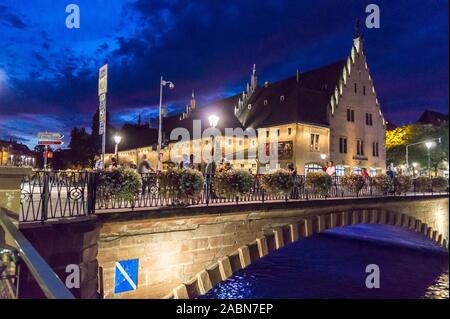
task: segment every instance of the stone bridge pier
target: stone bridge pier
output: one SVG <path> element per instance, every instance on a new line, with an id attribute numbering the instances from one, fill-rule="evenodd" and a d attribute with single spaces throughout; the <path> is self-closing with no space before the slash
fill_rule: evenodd
<path id="1" fill-rule="evenodd" d="M 181 209 L 160 209 L 141 211 L 98 214 L 101 224 L 98 245 L 98 264 L 102 268 L 105 298 L 191 298 L 210 289 L 217 282 L 225 279 L 235 271 L 246 266 L 253 261 L 288 243 L 329 228 L 354 224 L 375 223 L 390 224 L 420 232 L 447 247 L 449 235 L 449 223 L 448 196 L 418 196 L 314 200 L 297 202 L 258 203 L 205 207 L 192 207 Z M 118 294 L 114 294 L 114 268 L 117 261 L 138 259 L 138 282 L 136 290 Z"/>

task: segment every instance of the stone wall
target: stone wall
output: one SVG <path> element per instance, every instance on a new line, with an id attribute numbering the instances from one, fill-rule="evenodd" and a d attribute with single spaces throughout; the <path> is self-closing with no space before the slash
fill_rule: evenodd
<path id="1" fill-rule="evenodd" d="M 97 260 L 98 242 L 100 230 L 100 224 L 98 220 L 94 215 L 83 219 L 70 220 L 69 219 L 56 222 L 21 224 L 19 229 L 63 282 L 64 283 L 69 273 L 66 273 L 66 268 L 68 264 L 78 265 L 80 272 L 80 287 L 69 289 L 76 298 L 89 299 L 97 299 L 98 295 L 97 291 L 98 287 L 98 264 Z M 20 289 L 19 294 L 20 298 L 43 298 L 44 296 L 37 284 L 29 273 L 26 267 L 22 267 L 20 277 Z"/>
<path id="2" fill-rule="evenodd" d="M 298 223 L 306 218 L 314 218 L 322 214 L 361 210 L 381 210 L 405 214 L 419 220 L 438 232 L 448 241 L 448 197 L 431 197 L 414 197 L 343 199 L 317 200 L 318 201 L 234 205 L 183 209 L 161 210 L 98 215 L 103 222 L 98 247 L 98 263 L 103 269 L 105 298 L 162 298 L 180 284 L 193 278 L 197 273 L 214 264 L 222 257 L 235 253 L 241 246 L 254 242 L 256 238 L 266 235 L 271 236 L 274 230 L 282 226 Z M 117 261 L 139 258 L 138 288 L 134 291 L 114 295 L 114 266 Z"/>

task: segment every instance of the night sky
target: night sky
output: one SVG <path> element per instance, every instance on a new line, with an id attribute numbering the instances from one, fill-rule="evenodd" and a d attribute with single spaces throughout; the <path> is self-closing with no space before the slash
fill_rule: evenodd
<path id="1" fill-rule="evenodd" d="M 159 77 L 162 73 L 166 78 L 175 82 L 175 89 L 164 93 L 170 113 L 184 109 L 194 89 L 200 104 L 242 91 L 250 76 L 252 65 L 256 63 L 260 84 L 295 75 L 296 67 L 303 71 L 345 58 L 350 52 L 356 16 L 364 22 L 366 4 L 377 3 L 381 11 L 381 29 L 363 29 L 366 54 L 381 106 L 387 120 L 400 124 L 414 122 L 425 108 L 448 113 L 448 26 L 448 1 L 358 1 L 318 0 L 314 1 L 214 0 L 167 1 L 113 0 L 42 0 L 36 1 L 14 0 L 0 0 L 0 139 L 13 138 L 34 148 L 37 132 L 45 130 L 64 132 L 67 146 L 70 129 L 75 126 L 90 127 L 92 116 L 98 106 L 97 87 L 98 68 L 104 63 L 109 63 L 109 89 L 107 102 L 112 124 L 118 126 L 125 122 L 135 123 L 140 112 L 144 121 L 156 116 L 159 99 Z M 81 14 L 81 29 L 67 29 L 65 7 L 71 3 L 79 4 Z"/>

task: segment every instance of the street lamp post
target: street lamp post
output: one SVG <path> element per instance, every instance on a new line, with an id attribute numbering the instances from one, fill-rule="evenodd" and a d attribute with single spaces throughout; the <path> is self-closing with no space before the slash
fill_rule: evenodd
<path id="1" fill-rule="evenodd" d="M 115 135 L 114 137 L 115 147 L 115 154 L 117 162 L 118 162 L 118 146 L 120 143 L 122 139 L 123 138 L 119 135 Z"/>
<path id="2" fill-rule="evenodd" d="M 162 134 L 162 103 L 163 87 L 169 84 L 169 88 L 173 90 L 174 86 L 173 82 L 164 80 L 162 76 L 161 75 L 160 84 L 160 94 L 159 113 L 159 117 L 158 138 L 157 159 L 157 170 L 161 170 L 161 154 Z"/>
<path id="3" fill-rule="evenodd" d="M 432 142 L 437 140 L 439 144 L 440 142 L 441 144 L 441 137 L 437 138 L 435 138 L 415 143 L 409 144 L 406 145 L 406 166 L 406 174 L 409 175 L 410 168 L 409 163 L 409 147 L 412 146 L 421 144 L 425 144 L 429 150 L 427 143 L 432 143 Z M 430 149 L 431 147 L 434 144 L 431 144 Z"/>
<path id="4" fill-rule="evenodd" d="M 425 145 L 428 151 L 428 175 L 429 179 L 431 177 L 430 162 L 430 150 L 434 143 L 430 141 L 428 142 L 426 142 Z"/>

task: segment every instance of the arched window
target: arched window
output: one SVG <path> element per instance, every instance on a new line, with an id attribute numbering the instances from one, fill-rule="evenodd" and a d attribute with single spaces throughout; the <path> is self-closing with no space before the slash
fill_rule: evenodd
<path id="1" fill-rule="evenodd" d="M 306 174 L 309 172 L 313 172 L 322 171 L 322 166 L 316 163 L 309 163 L 304 166 L 305 171 L 305 175 Z"/>
<path id="2" fill-rule="evenodd" d="M 372 166 L 369 170 L 369 174 L 371 177 L 375 177 L 377 174 L 377 169 L 373 167 Z"/>
<path id="3" fill-rule="evenodd" d="M 336 176 L 343 176 L 345 173 L 345 167 L 342 165 L 336 165 Z"/>

